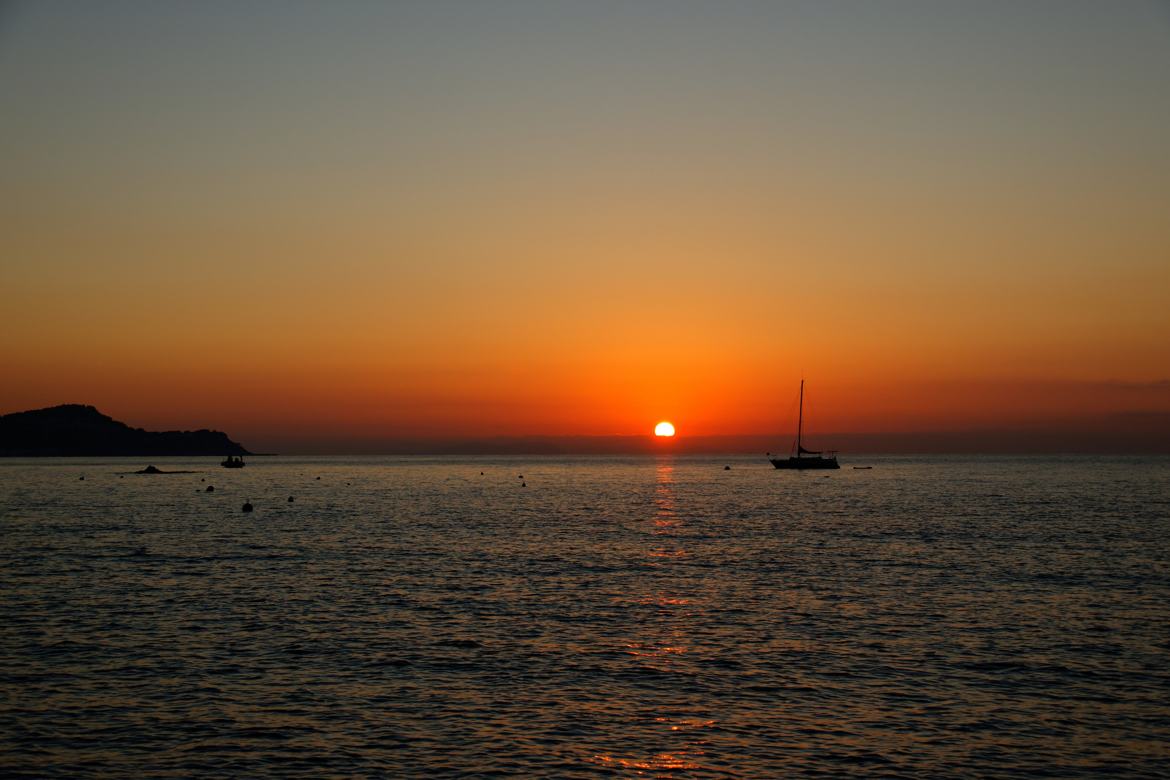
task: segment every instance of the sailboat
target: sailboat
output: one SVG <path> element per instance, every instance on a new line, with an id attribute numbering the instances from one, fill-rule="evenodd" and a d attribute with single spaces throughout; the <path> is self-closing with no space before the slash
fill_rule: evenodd
<path id="1" fill-rule="evenodd" d="M 811 451 L 802 447 L 803 395 L 804 382 L 802 378 L 800 388 L 800 397 L 798 417 L 798 428 L 796 442 L 796 454 L 784 459 L 777 457 L 770 457 L 769 460 L 776 469 L 840 469 L 835 451 Z"/>

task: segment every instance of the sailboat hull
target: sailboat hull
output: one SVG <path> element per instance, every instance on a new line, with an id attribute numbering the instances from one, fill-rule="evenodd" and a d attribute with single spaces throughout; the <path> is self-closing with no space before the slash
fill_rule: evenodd
<path id="1" fill-rule="evenodd" d="M 836 457 L 797 457 L 793 456 L 786 459 L 770 459 L 771 464 L 777 469 L 794 470 L 823 469 L 840 469 Z"/>

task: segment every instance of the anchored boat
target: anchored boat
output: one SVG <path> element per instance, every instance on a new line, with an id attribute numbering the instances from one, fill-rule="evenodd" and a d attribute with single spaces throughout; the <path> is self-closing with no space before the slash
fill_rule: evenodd
<path id="1" fill-rule="evenodd" d="M 795 449 L 795 454 L 785 459 L 770 456 L 769 460 L 776 469 L 840 469 L 835 451 L 814 451 L 805 449 L 802 445 L 803 392 L 804 382 L 802 378 L 800 388 L 800 397 L 798 417 L 798 428 Z"/>

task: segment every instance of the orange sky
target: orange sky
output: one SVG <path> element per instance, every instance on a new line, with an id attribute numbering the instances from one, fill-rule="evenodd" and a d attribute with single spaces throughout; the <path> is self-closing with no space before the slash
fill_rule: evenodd
<path id="1" fill-rule="evenodd" d="M 1061 25 L 1033 9 L 957 10 L 910 3 L 879 19 L 862 4 L 835 11 L 737 6 L 717 19 L 697 7 L 653 4 L 608 12 L 516 4 L 505 22 L 472 7 L 438 18 L 426 6 L 301 8 L 273 30 L 260 3 L 233 20 L 196 8 L 127 4 L 115 20 L 27 5 L 0 21 L 0 140 L 6 159 L 0 231 L 0 412 L 78 401 L 145 428 L 217 427 L 259 450 L 277 430 L 338 438 L 647 433 L 658 419 L 674 420 L 681 436 L 788 431 L 801 375 L 809 380 L 810 422 L 822 431 L 904 431 L 1079 420 L 1130 411 L 1170 412 L 1170 114 L 1163 88 L 1170 71 L 1170 24 L 1143 5 L 1062 4 Z"/>

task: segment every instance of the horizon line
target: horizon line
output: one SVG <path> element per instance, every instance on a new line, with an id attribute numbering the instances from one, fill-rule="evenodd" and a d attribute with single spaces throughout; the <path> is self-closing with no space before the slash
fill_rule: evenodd
<path id="1" fill-rule="evenodd" d="M 612 434 L 608 435 L 500 435 L 473 437 L 409 437 L 361 438 L 320 436 L 269 440 L 263 449 L 285 455 L 579 455 L 704 454 L 748 455 L 781 454 L 789 450 L 788 435 L 763 434 L 711 434 L 673 437 L 667 440 L 651 435 Z M 814 440 L 817 447 L 846 455 L 909 454 L 1170 454 L 1170 414 L 1165 423 L 1138 430 L 1027 428 L 975 428 L 941 431 L 866 432 L 818 434 Z"/>

